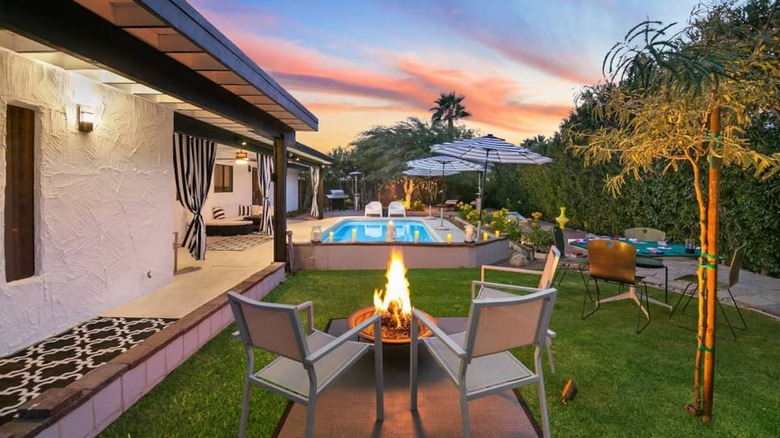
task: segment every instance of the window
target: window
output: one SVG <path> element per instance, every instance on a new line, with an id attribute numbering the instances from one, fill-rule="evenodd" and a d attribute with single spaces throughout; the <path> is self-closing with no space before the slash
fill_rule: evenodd
<path id="1" fill-rule="evenodd" d="M 233 192 L 233 168 L 232 166 L 216 164 L 215 168 L 214 179 L 214 192 Z"/>
<path id="2" fill-rule="evenodd" d="M 7 109 L 6 162 L 5 220 L 5 261 L 6 281 L 9 282 L 34 276 L 35 272 L 34 157 L 34 139 L 35 133 L 34 110 L 9 105 Z"/>

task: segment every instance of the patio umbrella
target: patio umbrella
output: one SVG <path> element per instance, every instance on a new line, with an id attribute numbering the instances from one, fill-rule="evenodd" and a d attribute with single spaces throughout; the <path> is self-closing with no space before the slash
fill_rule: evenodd
<path id="1" fill-rule="evenodd" d="M 484 179 L 487 172 L 488 163 L 511 164 L 530 164 L 539 165 L 553 162 L 550 158 L 505 141 L 505 140 L 490 134 L 486 136 L 434 145 L 430 148 L 433 152 L 455 157 L 484 163 L 484 170 L 480 180 L 477 206 L 479 218 L 478 222 L 477 235 L 481 235 L 481 225 L 482 193 L 484 185 Z"/>
<path id="2" fill-rule="evenodd" d="M 456 158 L 447 156 L 433 156 L 431 157 L 416 160 L 408 161 L 407 165 L 412 168 L 435 171 L 442 177 L 466 171 L 480 171 L 481 169 L 478 164 Z M 443 207 L 445 194 L 442 189 L 442 207 L 440 213 L 440 222 L 439 229 L 446 229 L 443 223 Z"/>
<path id="3" fill-rule="evenodd" d="M 413 167 L 402 172 L 404 175 L 413 176 L 432 178 L 441 174 L 440 172 L 435 172 L 431 169 L 424 169 L 416 167 Z M 431 219 L 435 218 L 431 215 L 431 205 L 429 202 L 429 211 L 428 216 L 424 219 Z M 453 175 L 459 173 L 455 171 L 448 171 L 443 175 L 446 176 Z"/>

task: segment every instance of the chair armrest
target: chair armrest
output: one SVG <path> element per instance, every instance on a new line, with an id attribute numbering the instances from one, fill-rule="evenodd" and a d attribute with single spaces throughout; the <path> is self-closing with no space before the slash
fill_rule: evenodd
<path id="1" fill-rule="evenodd" d="M 308 334 L 312 334 L 314 330 L 313 321 L 313 301 L 306 301 L 296 306 L 296 310 L 300 312 L 305 309 L 307 310 L 307 314 Z"/>
<path id="2" fill-rule="evenodd" d="M 454 353 L 460 358 L 465 358 L 467 353 L 436 325 L 417 309 L 413 309 L 412 312 L 413 317 L 411 322 L 414 324 L 416 319 L 420 321 L 423 325 L 429 329 Z M 418 339 L 412 339 L 411 342 L 416 342 Z"/>
<path id="3" fill-rule="evenodd" d="M 517 291 L 527 292 L 534 293 L 538 292 L 543 289 L 536 287 L 520 286 L 497 283 L 481 281 L 477 280 L 472 280 L 472 299 L 476 298 L 475 291 L 477 285 L 484 288 L 484 286 Z"/>
<path id="4" fill-rule="evenodd" d="M 356 336 L 368 326 L 374 324 L 375 336 L 375 340 L 381 341 L 381 320 L 379 315 L 373 315 L 369 318 L 368 318 L 348 331 L 311 354 L 303 360 L 306 362 L 312 364 L 326 356 L 341 345 L 347 342 L 352 338 Z"/>
<path id="5" fill-rule="evenodd" d="M 481 265 L 481 281 L 485 281 L 485 271 L 488 270 L 500 271 L 507 272 L 523 274 L 537 275 L 541 276 L 543 273 L 543 271 L 530 270 L 526 269 L 489 265 Z"/>

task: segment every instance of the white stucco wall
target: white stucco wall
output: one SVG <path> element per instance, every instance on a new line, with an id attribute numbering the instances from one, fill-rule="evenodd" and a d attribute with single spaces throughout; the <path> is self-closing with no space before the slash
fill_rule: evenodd
<path id="1" fill-rule="evenodd" d="M 0 356 L 96 316 L 102 311 L 129 301 L 170 282 L 173 268 L 171 224 L 173 220 L 171 201 L 174 197 L 171 141 L 173 129 L 173 114 L 171 110 L 52 66 L 33 61 L 0 48 L 0 209 L 4 209 L 5 179 L 6 104 L 22 106 L 36 110 L 36 273 L 34 277 L 10 283 L 5 282 L 5 264 L 0 262 Z M 94 109 L 97 123 L 93 133 L 82 133 L 77 130 L 77 104 L 89 105 Z M 4 247 L 0 243 L 0 259 L 5 260 Z M 4 227 L 0 227 L 0 242 L 3 242 Z"/>

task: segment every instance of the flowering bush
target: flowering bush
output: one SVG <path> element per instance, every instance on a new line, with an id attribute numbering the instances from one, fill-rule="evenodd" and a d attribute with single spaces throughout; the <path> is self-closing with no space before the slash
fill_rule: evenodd
<path id="1" fill-rule="evenodd" d="M 424 203 L 420 200 L 416 200 L 412 202 L 411 209 L 413 211 L 422 211 L 426 208 L 425 207 Z"/>
<path id="2" fill-rule="evenodd" d="M 503 208 L 495 211 L 491 214 L 491 219 L 489 226 L 494 230 L 499 231 L 505 235 L 511 240 L 517 242 L 521 242 L 521 224 L 507 215 L 509 212 L 507 208 Z"/>
<path id="3" fill-rule="evenodd" d="M 549 246 L 553 244 L 553 237 L 551 231 L 542 227 L 540 221 L 542 217 L 542 213 L 538 212 L 534 212 L 529 220 L 527 221 L 528 229 L 521 238 L 522 243 L 530 246 L 534 248 Z"/>

